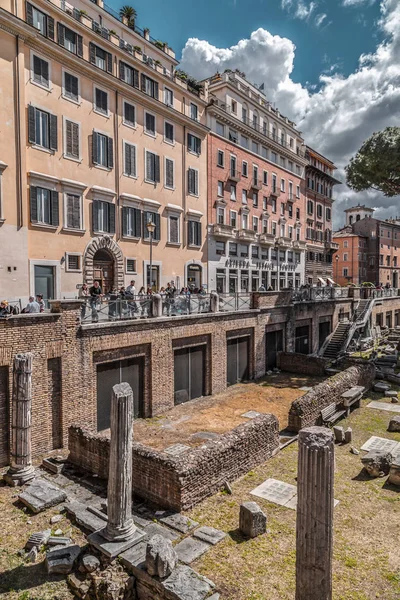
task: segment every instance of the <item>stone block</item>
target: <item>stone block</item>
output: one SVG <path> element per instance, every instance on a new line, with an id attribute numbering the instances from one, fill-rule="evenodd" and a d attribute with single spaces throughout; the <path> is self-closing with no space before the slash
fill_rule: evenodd
<path id="1" fill-rule="evenodd" d="M 400 487 L 400 456 L 395 460 L 393 461 L 390 467 L 389 475 L 388 479 L 388 483 Z"/>
<path id="2" fill-rule="evenodd" d="M 208 597 L 214 586 L 212 582 L 189 567 L 187 566 L 179 565 L 172 573 L 162 584 L 164 588 L 179 600 L 203 600 Z M 166 595 L 166 598 L 171 597 Z"/>
<path id="3" fill-rule="evenodd" d="M 99 559 L 95 556 L 90 554 L 88 554 L 84 556 L 82 560 L 82 564 L 86 572 L 91 573 L 95 571 L 100 567 L 100 563 Z"/>
<path id="4" fill-rule="evenodd" d="M 48 574 L 68 574 L 72 571 L 75 560 L 77 559 L 82 549 L 77 545 L 71 545 L 61 549 L 47 551 L 45 563 Z"/>
<path id="5" fill-rule="evenodd" d="M 89 543 L 107 557 L 112 559 L 130 548 L 144 539 L 145 535 L 143 531 L 136 529 L 133 534 L 128 539 L 119 541 L 110 541 L 102 535 L 103 529 L 92 533 L 87 538 Z"/>
<path id="6" fill-rule="evenodd" d="M 378 477 L 384 475 L 388 475 L 392 461 L 392 455 L 390 452 L 383 450 L 370 450 L 368 454 L 362 457 L 361 460 L 364 468 L 368 473 L 372 477 Z"/>
<path id="7" fill-rule="evenodd" d="M 62 471 L 64 467 L 66 461 L 67 460 L 62 457 L 49 457 L 42 460 L 42 466 L 49 471 L 56 474 L 60 474 Z"/>
<path id="8" fill-rule="evenodd" d="M 50 536 L 47 543 L 50 546 L 56 546 L 60 545 L 63 546 L 67 546 L 71 544 L 71 539 L 67 537 L 63 537 L 59 536 L 55 537 L 56 536 Z"/>
<path id="9" fill-rule="evenodd" d="M 149 575 L 158 577 L 162 579 L 170 575 L 176 566 L 178 558 L 171 541 L 160 535 L 155 535 L 147 542 L 146 551 L 146 568 Z"/>
<path id="10" fill-rule="evenodd" d="M 65 508 L 68 513 L 74 517 L 77 523 L 89 532 L 93 532 L 98 530 L 104 527 L 107 521 L 107 517 L 103 513 L 102 517 L 99 516 L 100 512 L 96 515 L 91 511 L 82 503 L 73 501 L 75 502 L 66 503 Z"/>
<path id="11" fill-rule="evenodd" d="M 132 571 L 132 568 L 145 568 L 146 552 L 147 543 L 144 541 L 142 541 L 137 544 L 119 555 L 119 559 L 123 566 L 130 572 Z"/>
<path id="12" fill-rule="evenodd" d="M 333 429 L 334 434 L 336 443 L 337 442 L 342 443 L 345 441 L 345 437 L 344 428 L 341 426 L 334 426 Z"/>
<path id="13" fill-rule="evenodd" d="M 214 545 L 221 541 L 226 537 L 226 533 L 212 527 L 207 526 L 203 526 L 198 529 L 193 533 L 193 537 L 197 538 L 210 544 Z"/>
<path id="14" fill-rule="evenodd" d="M 393 398 L 398 398 L 398 392 L 394 390 L 386 390 L 384 394 L 386 396 L 384 397 Z"/>
<path id="15" fill-rule="evenodd" d="M 388 431 L 391 432 L 400 432 L 400 414 L 399 416 L 395 416 L 391 418 L 388 427 Z"/>
<path id="16" fill-rule="evenodd" d="M 203 554 L 208 551 L 211 547 L 210 545 L 202 541 L 197 540 L 192 537 L 188 537 L 174 547 L 179 560 L 185 564 L 189 564 L 198 558 Z"/>
<path id="17" fill-rule="evenodd" d="M 382 382 L 377 382 L 379 383 L 375 383 L 373 387 L 373 390 L 377 392 L 384 393 L 387 391 L 391 389 L 391 387 L 389 384 Z"/>
<path id="18" fill-rule="evenodd" d="M 346 444 L 352 442 L 352 429 L 353 428 L 349 427 L 344 431 L 344 441 Z"/>
<path id="19" fill-rule="evenodd" d="M 38 513 L 46 509 L 61 503 L 67 499 L 66 493 L 58 487 L 43 479 L 36 479 L 18 496 L 19 500 L 31 509 L 34 513 Z"/>
<path id="20" fill-rule="evenodd" d="M 239 529 L 243 535 L 250 538 L 254 538 L 266 532 L 266 528 L 267 518 L 265 514 L 258 505 L 257 503 L 251 501 L 241 504 L 240 508 L 239 523 Z"/>
<path id="21" fill-rule="evenodd" d="M 176 541 L 179 537 L 179 535 L 169 529 L 158 524 L 153 522 L 152 522 L 146 526 L 144 530 L 146 535 L 147 539 L 157 534 L 162 536 L 171 541 Z"/>
<path id="22" fill-rule="evenodd" d="M 198 523 L 179 513 L 177 513 L 161 518 L 159 521 L 182 533 L 186 533 L 197 526 L 198 526 Z"/>
<path id="23" fill-rule="evenodd" d="M 35 546 L 38 547 L 47 544 L 51 534 L 51 530 L 49 529 L 44 531 L 31 534 L 25 546 L 26 549 L 29 550 Z"/>

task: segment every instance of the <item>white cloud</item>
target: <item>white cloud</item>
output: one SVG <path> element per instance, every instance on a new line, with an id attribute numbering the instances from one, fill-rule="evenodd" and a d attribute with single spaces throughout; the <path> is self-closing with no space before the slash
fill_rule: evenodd
<path id="1" fill-rule="evenodd" d="M 327 14 L 323 13 L 319 14 L 318 14 L 315 19 L 315 25 L 318 27 L 320 27 L 325 19 L 327 18 Z"/>
<path id="2" fill-rule="evenodd" d="M 291 40 L 271 33 L 261 28 L 251 34 L 250 39 L 244 39 L 229 48 L 217 48 L 207 42 L 193 38 L 188 40 L 182 54 L 182 68 L 201 79 L 227 68 L 244 70 L 249 81 L 259 84 L 264 83 L 267 98 L 276 105 L 283 114 L 296 121 L 308 144 L 312 146 L 337 163 L 339 177 L 344 180 L 344 167 L 366 139 L 374 132 L 389 126 L 398 125 L 400 120 L 400 3 L 396 0 L 381 0 L 381 19 L 380 23 L 385 39 L 372 54 L 360 56 L 358 69 L 346 77 L 334 73 L 320 74 L 320 90 L 315 91 L 312 86 L 294 82 L 291 77 L 295 56 L 295 46 Z M 336 217 L 335 227 L 342 223 L 341 211 L 347 206 L 347 199 L 352 202 L 365 202 L 370 206 L 380 206 L 380 216 L 389 217 L 393 212 L 393 199 L 385 198 L 376 192 L 355 194 L 344 185 L 337 186 Z"/>
<path id="3" fill-rule="evenodd" d="M 358 6 L 365 5 L 371 5 L 377 0 L 343 0 L 342 3 L 343 6 L 348 7 Z"/>
<path id="4" fill-rule="evenodd" d="M 315 9 L 318 3 L 314 2 L 306 3 L 302 0 L 281 0 L 281 7 L 288 12 L 294 17 L 303 20 L 308 20 L 312 13 Z"/>

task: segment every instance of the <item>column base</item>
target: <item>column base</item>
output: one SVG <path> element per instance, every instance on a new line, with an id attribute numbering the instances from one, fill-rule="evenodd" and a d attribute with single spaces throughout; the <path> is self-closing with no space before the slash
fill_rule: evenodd
<path id="1" fill-rule="evenodd" d="M 35 477 L 35 471 L 33 465 L 22 470 L 15 469 L 11 466 L 8 471 L 3 476 L 4 481 L 11 487 L 19 487 L 24 485 L 30 481 Z"/>
<path id="2" fill-rule="evenodd" d="M 110 541 L 104 536 L 105 528 L 94 532 L 88 536 L 88 542 L 97 549 L 109 558 L 113 559 L 121 553 L 137 544 L 144 539 L 146 533 L 136 528 L 134 531 L 128 538 L 124 540 Z"/>

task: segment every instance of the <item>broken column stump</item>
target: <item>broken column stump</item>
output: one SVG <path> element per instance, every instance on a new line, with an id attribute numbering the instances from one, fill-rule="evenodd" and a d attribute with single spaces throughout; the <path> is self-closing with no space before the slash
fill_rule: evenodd
<path id="1" fill-rule="evenodd" d="M 267 517 L 256 502 L 249 501 L 240 505 L 239 528 L 242 534 L 247 537 L 254 538 L 265 533 L 266 529 Z"/>

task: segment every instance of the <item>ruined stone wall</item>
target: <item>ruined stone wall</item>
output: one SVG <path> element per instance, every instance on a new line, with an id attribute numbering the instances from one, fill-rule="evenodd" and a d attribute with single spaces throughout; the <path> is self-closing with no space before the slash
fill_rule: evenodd
<path id="1" fill-rule="evenodd" d="M 326 359 L 321 357 L 311 356 L 293 352 L 279 352 L 277 358 L 277 365 L 281 370 L 305 375 L 322 376 L 325 374 L 325 369 L 329 361 Z"/>
<path id="2" fill-rule="evenodd" d="M 341 394 L 352 387 L 360 385 L 369 390 L 375 376 L 375 368 L 373 364 L 369 363 L 354 365 L 341 372 L 336 374 L 317 385 L 303 396 L 293 401 L 289 411 L 289 418 L 288 429 L 296 432 L 305 427 L 320 424 L 320 414 L 321 410 L 333 402 L 339 403 Z"/>
<path id="3" fill-rule="evenodd" d="M 226 481 L 231 482 L 271 457 L 279 448 L 279 424 L 276 416 L 266 414 L 241 425 L 221 436 L 215 441 L 209 441 L 176 457 L 172 457 L 138 443 L 133 443 L 133 486 L 134 494 L 157 505 L 176 510 L 185 510 L 195 505 L 205 498 L 221 489 Z M 109 439 L 80 428 L 73 426 L 69 430 L 69 460 L 78 466 L 103 478 L 108 477 Z"/>

